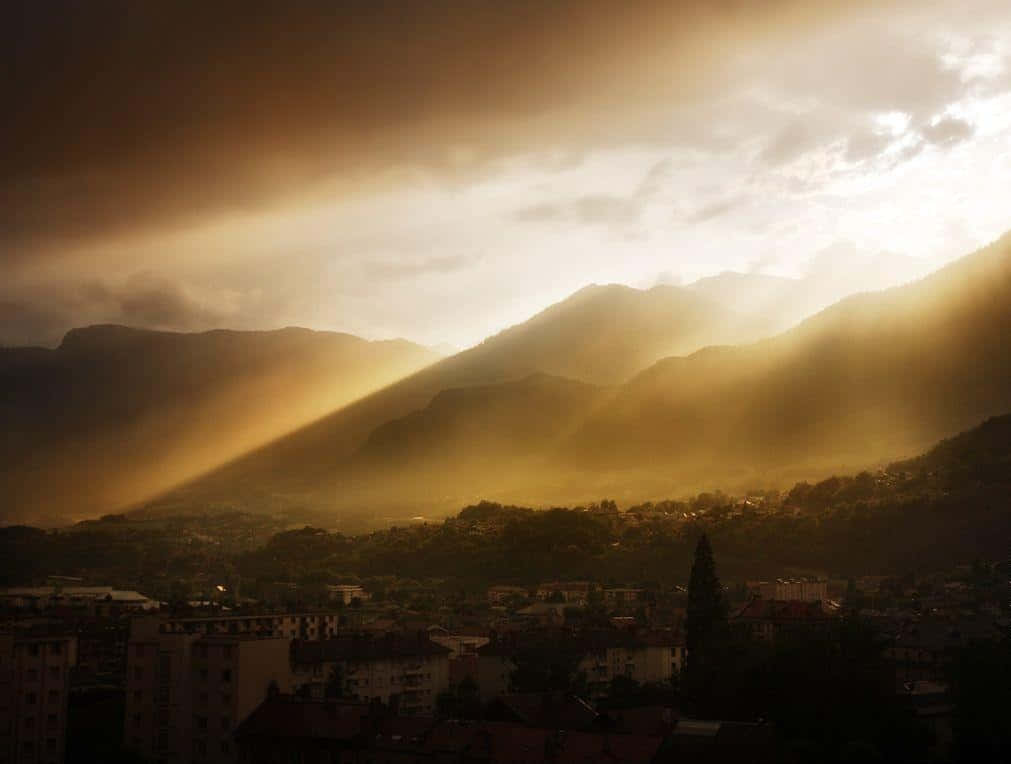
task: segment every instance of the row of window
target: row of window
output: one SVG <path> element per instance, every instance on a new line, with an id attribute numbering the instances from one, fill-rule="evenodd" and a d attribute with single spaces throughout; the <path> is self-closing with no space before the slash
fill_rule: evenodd
<path id="1" fill-rule="evenodd" d="M 30 668 L 26 670 L 25 675 L 26 681 L 33 682 L 38 681 L 40 676 L 40 671 L 36 668 Z M 57 680 L 61 678 L 62 672 L 62 666 L 49 666 L 48 669 L 49 677 Z"/>
<path id="2" fill-rule="evenodd" d="M 52 655 L 61 655 L 63 651 L 63 642 L 50 642 L 48 645 L 48 652 Z M 36 657 L 40 656 L 42 644 L 38 643 L 31 643 L 27 645 L 27 651 L 29 656 Z"/>
<path id="3" fill-rule="evenodd" d="M 47 729 L 55 729 L 58 725 L 58 718 L 57 714 L 51 714 L 53 713 L 47 715 Z M 35 730 L 35 717 L 29 716 L 24 718 L 24 728 L 27 730 Z"/>
<path id="4" fill-rule="evenodd" d="M 207 745 L 205 740 L 194 740 L 193 745 L 194 757 L 204 757 L 207 753 Z M 220 752 L 224 755 L 229 755 L 231 750 L 230 742 L 226 741 L 221 741 L 220 746 Z"/>
<path id="5" fill-rule="evenodd" d="M 30 691 L 25 693 L 25 704 L 33 705 L 38 702 L 38 693 Z M 47 701 L 50 703 L 58 703 L 61 696 L 59 690 L 49 690 L 47 696 Z"/>
<path id="6" fill-rule="evenodd" d="M 197 730 L 208 730 L 208 717 L 201 715 L 194 715 L 194 725 Z M 220 719 L 220 728 L 224 731 L 228 732 L 231 728 L 231 719 L 227 716 L 222 716 Z"/>

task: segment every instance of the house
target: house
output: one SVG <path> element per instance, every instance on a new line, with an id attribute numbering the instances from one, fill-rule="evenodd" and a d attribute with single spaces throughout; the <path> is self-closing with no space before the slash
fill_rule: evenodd
<path id="1" fill-rule="evenodd" d="M 589 581 L 562 582 L 556 581 L 541 583 L 536 590 L 536 598 L 543 601 L 562 601 L 569 604 L 584 605 L 588 603 L 593 586 Z"/>
<path id="2" fill-rule="evenodd" d="M 278 762 L 355 762 L 358 752 L 369 747 L 380 729 L 377 709 L 369 704 L 330 700 L 313 700 L 278 693 L 270 696 L 239 725 L 234 734 L 239 763 L 244 764 L 274 764 Z"/>
<path id="3" fill-rule="evenodd" d="M 787 631 L 822 629 L 835 621 L 835 617 L 824 610 L 820 602 L 786 601 L 771 600 L 754 597 L 730 617 L 731 626 L 745 632 L 755 639 L 766 641 L 774 641 L 777 636 Z"/>
<path id="4" fill-rule="evenodd" d="M 520 693 L 500 695 L 487 705 L 484 718 L 494 721 L 506 721 L 546 729 L 587 730 L 592 728 L 599 715 L 590 703 L 572 694 L 556 692 L 544 693 Z"/>
<path id="5" fill-rule="evenodd" d="M 490 587 L 487 591 L 487 599 L 490 605 L 502 605 L 514 599 L 525 599 L 530 595 L 526 588 L 517 586 L 499 585 Z"/>
<path id="6" fill-rule="evenodd" d="M 486 764 L 577 764 L 611 764 L 617 761 L 633 764 L 646 764 L 655 760 L 664 742 L 663 737 L 632 734 L 621 735 L 529 727 L 517 722 L 441 720 L 393 715 L 375 703 L 370 705 L 307 700 L 277 695 L 266 700 L 235 733 L 242 764 L 274 764 L 278 762 L 384 762 L 391 764 L 423 761 L 442 762 L 482 762 Z"/>
<path id="7" fill-rule="evenodd" d="M 565 623 L 565 609 L 567 605 L 562 603 L 542 602 L 537 602 L 517 610 L 514 616 L 518 621 L 529 626 L 548 627 L 559 626 Z"/>

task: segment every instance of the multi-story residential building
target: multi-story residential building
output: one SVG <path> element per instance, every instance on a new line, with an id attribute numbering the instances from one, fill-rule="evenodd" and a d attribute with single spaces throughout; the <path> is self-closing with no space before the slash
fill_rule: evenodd
<path id="1" fill-rule="evenodd" d="M 345 605 L 349 605 L 355 600 L 362 602 L 369 600 L 370 596 L 360 585 L 348 584 L 340 584 L 336 585 L 326 585 L 328 597 L 331 601 L 340 601 Z"/>
<path id="2" fill-rule="evenodd" d="M 487 599 L 490 604 L 495 605 L 501 605 L 514 599 L 523 599 L 529 596 L 528 590 L 524 587 L 505 585 L 498 585 L 490 587 L 487 591 Z"/>
<path id="3" fill-rule="evenodd" d="M 158 629 L 164 633 L 217 634 L 233 635 L 248 634 L 263 637 L 283 637 L 288 639 L 309 640 L 327 639 L 337 634 L 340 614 L 328 612 L 307 612 L 303 613 L 272 613 L 256 615 L 223 615 L 179 618 L 169 617 L 158 619 Z"/>
<path id="4" fill-rule="evenodd" d="M 603 590 L 603 598 L 606 603 L 612 605 L 627 605 L 637 603 L 643 599 L 644 589 L 623 587 L 608 587 Z"/>
<path id="5" fill-rule="evenodd" d="M 576 671 L 584 675 L 591 694 L 598 697 L 606 694 L 613 679 L 623 677 L 645 684 L 668 682 L 682 671 L 686 655 L 683 639 L 674 631 L 636 633 L 623 630 L 606 630 L 573 637 L 546 638 L 542 635 L 533 635 L 516 640 L 499 640 L 478 649 L 477 683 L 482 701 L 486 702 L 511 691 L 511 678 L 517 667 L 515 656 L 525 648 L 534 645 L 553 644 L 555 649 L 578 656 Z"/>
<path id="6" fill-rule="evenodd" d="M 449 648 L 431 641 L 425 632 L 410 635 L 388 634 L 380 636 L 348 635 L 321 641 L 295 642 L 292 647 L 292 662 L 295 684 L 312 697 L 324 697 L 329 694 L 361 701 L 382 701 L 404 714 L 432 714 L 436 707 L 437 696 L 449 688 Z"/>
<path id="7" fill-rule="evenodd" d="M 76 639 L 72 636 L 28 632 L 0 634 L 0 761 L 12 764 L 61 764 L 65 754 L 70 674 L 76 660 Z"/>
<path id="8" fill-rule="evenodd" d="M 753 594 L 767 600 L 813 602 L 826 602 L 828 598 L 828 580 L 806 580 L 780 579 L 772 582 L 749 582 L 749 588 Z"/>
<path id="9" fill-rule="evenodd" d="M 582 655 L 576 670 L 585 674 L 590 694 L 596 696 L 606 695 L 612 680 L 621 677 L 643 684 L 655 684 L 669 681 L 680 673 L 684 662 L 685 652 L 684 644 L 680 637 L 672 632 L 648 632 L 639 634 L 619 631 L 608 631 L 588 635 L 583 639 Z"/>
<path id="10" fill-rule="evenodd" d="M 593 587 L 592 582 L 582 581 L 564 582 L 554 581 L 540 584 L 537 588 L 536 593 L 537 598 L 541 600 L 561 599 L 570 604 L 581 605 L 587 604 Z"/>
<path id="11" fill-rule="evenodd" d="M 733 627 L 746 632 L 753 638 L 765 641 L 772 641 L 780 634 L 786 631 L 808 630 L 825 628 L 835 620 L 834 616 L 826 611 L 820 602 L 786 601 L 771 600 L 755 597 L 731 616 L 730 622 Z"/>
<path id="12" fill-rule="evenodd" d="M 224 764 L 237 760 L 231 735 L 235 727 L 273 691 L 290 691 L 292 684 L 289 655 L 290 639 L 243 634 L 227 635 L 159 631 L 157 621 L 138 619 L 134 624 L 128 648 L 124 746 L 152 761 L 179 763 L 217 762 Z"/>
<path id="13" fill-rule="evenodd" d="M 449 649 L 449 660 L 453 660 L 476 655 L 479 648 L 489 643 L 489 636 L 485 633 L 452 633 L 441 627 L 433 627 L 428 630 L 429 637 L 432 641 Z"/>

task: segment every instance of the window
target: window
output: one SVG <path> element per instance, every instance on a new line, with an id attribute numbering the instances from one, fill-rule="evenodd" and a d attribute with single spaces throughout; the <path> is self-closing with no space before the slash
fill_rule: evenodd
<path id="1" fill-rule="evenodd" d="M 48 751 L 53 752 L 57 751 L 57 738 L 48 738 L 46 746 Z"/>
<path id="2" fill-rule="evenodd" d="M 36 693 L 32 692 L 28 692 L 25 696 L 25 702 L 30 705 L 37 703 L 37 697 Z"/>
<path id="3" fill-rule="evenodd" d="M 25 718 L 24 722 L 24 726 L 26 730 L 34 730 L 35 724 L 35 718 L 30 716 Z"/>
<path id="4" fill-rule="evenodd" d="M 231 701 L 231 695 L 228 693 L 221 693 L 221 701 L 222 705 L 230 705 Z"/>
<path id="5" fill-rule="evenodd" d="M 47 715 L 47 727 L 51 729 L 57 726 L 57 715 L 52 713 Z"/>
<path id="6" fill-rule="evenodd" d="M 62 643 L 58 642 L 54 642 L 50 644 L 50 654 L 54 655 L 58 655 L 62 654 Z"/>
<path id="7" fill-rule="evenodd" d="M 59 690 L 48 690 L 48 703 L 55 703 L 59 702 L 60 698 L 60 694 Z"/>
<path id="8" fill-rule="evenodd" d="M 199 672 L 200 680 L 202 681 L 206 681 L 208 677 L 208 671 L 206 668 L 202 668 Z"/>
<path id="9" fill-rule="evenodd" d="M 135 656 L 139 658 L 144 656 L 145 650 L 145 645 L 141 644 L 136 644 L 134 647 Z"/>
<path id="10" fill-rule="evenodd" d="M 228 645 L 224 645 L 222 648 L 222 656 L 226 661 L 232 657 L 232 646 Z"/>
<path id="11" fill-rule="evenodd" d="M 140 702 L 142 699 L 142 691 L 138 690 L 136 690 L 135 692 L 134 690 L 133 698 L 135 702 Z"/>
<path id="12" fill-rule="evenodd" d="M 222 754 L 228 755 L 230 752 L 230 747 L 228 741 L 222 741 L 220 745 L 220 750 Z"/>
<path id="13" fill-rule="evenodd" d="M 207 730 L 207 716 L 194 716 L 195 725 L 198 730 Z"/>
<path id="14" fill-rule="evenodd" d="M 143 680 L 143 669 L 140 667 L 134 667 L 134 680 Z"/>
<path id="15" fill-rule="evenodd" d="M 38 670 L 34 668 L 26 670 L 26 677 L 27 681 L 33 682 L 38 680 Z"/>
<path id="16" fill-rule="evenodd" d="M 224 682 L 231 682 L 231 669 L 223 669 L 221 672 L 221 680 Z"/>
<path id="17" fill-rule="evenodd" d="M 39 644 L 30 644 L 28 647 L 29 655 L 35 657 L 39 655 Z"/>
<path id="18" fill-rule="evenodd" d="M 206 705 L 208 701 L 208 692 L 199 692 L 199 703 L 202 705 Z"/>
<path id="19" fill-rule="evenodd" d="M 230 717 L 226 716 L 221 716 L 221 730 L 227 731 L 230 729 L 231 725 Z"/>
<path id="20" fill-rule="evenodd" d="M 55 679 L 59 679 L 61 675 L 61 668 L 58 666 L 51 666 L 49 669 L 50 678 Z"/>

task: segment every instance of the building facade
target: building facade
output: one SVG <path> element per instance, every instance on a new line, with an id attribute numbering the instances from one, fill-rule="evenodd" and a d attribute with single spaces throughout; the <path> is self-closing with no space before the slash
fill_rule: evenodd
<path id="1" fill-rule="evenodd" d="M 157 622 L 136 621 L 128 646 L 127 686 L 124 728 L 124 747 L 153 762 L 180 763 L 214 762 L 226 764 L 237 760 L 231 733 L 271 692 L 286 692 L 291 690 L 290 640 L 282 637 L 166 632 L 157 629 Z"/>
<path id="2" fill-rule="evenodd" d="M 449 688 L 449 648 L 431 641 L 425 633 L 414 635 L 389 634 L 381 636 L 351 635 L 324 641 L 295 643 L 291 651 L 295 685 L 310 697 L 323 698 L 329 695 L 361 702 L 379 701 L 406 715 L 429 715 L 435 712 L 437 696 Z"/>
<path id="3" fill-rule="evenodd" d="M 12 764 L 59 764 L 65 759 L 67 716 L 71 671 L 76 661 L 76 640 L 74 636 L 7 633 L 0 635 L 0 761 Z"/>

